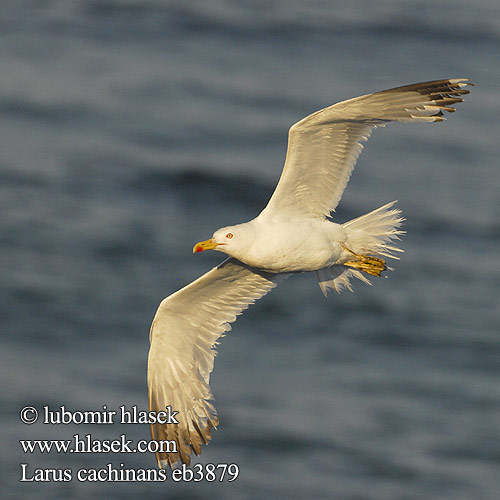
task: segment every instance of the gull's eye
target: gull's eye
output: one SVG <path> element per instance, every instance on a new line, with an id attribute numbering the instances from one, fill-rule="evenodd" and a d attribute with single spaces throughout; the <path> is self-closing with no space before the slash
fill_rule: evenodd
<path id="1" fill-rule="evenodd" d="M 226 236 L 227 239 L 232 239 L 233 237 L 233 233 L 227 233 Z"/>

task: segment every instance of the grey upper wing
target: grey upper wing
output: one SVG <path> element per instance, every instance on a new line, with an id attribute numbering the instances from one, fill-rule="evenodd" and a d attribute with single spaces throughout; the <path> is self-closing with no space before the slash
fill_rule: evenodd
<path id="1" fill-rule="evenodd" d="M 289 132 L 287 155 L 283 171 L 277 186 L 267 206 L 260 215 L 277 218 L 284 217 L 289 218 L 306 216 L 313 217 L 325 217 L 337 206 L 362 148 L 362 142 L 366 141 L 375 127 L 391 122 L 431 122 L 443 120 L 443 111 L 455 111 L 450 105 L 463 101 L 461 95 L 469 93 L 464 87 L 473 83 L 466 79 L 452 79 L 419 83 L 391 89 L 355 98 L 338 103 L 310 115 L 293 125 Z"/>

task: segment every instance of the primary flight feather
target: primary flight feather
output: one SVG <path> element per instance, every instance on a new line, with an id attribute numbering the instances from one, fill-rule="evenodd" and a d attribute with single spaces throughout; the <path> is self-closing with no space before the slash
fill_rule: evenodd
<path id="1" fill-rule="evenodd" d="M 154 440 L 166 440 L 175 442 L 177 452 L 160 452 L 156 454 L 159 467 L 174 466 L 178 461 L 189 465 L 192 451 L 199 456 L 202 445 L 210 441 L 212 428 L 219 424 L 209 384 L 218 339 L 243 310 L 267 293 L 291 273 L 313 271 L 325 296 L 331 288 L 339 292 L 344 288 L 352 289 L 350 278 L 355 277 L 370 284 L 366 275 L 379 276 L 386 268 L 384 257 L 398 258 L 393 253 L 402 251 L 393 245 L 402 232 L 399 228 L 403 220 L 393 202 L 344 224 L 335 224 L 328 217 L 338 204 L 362 148 L 362 142 L 368 139 L 373 129 L 391 122 L 434 122 L 443 120 L 443 111 L 454 111 L 453 105 L 462 101 L 462 96 L 470 92 L 465 87 L 473 84 L 467 79 L 448 79 L 414 84 L 366 95 L 338 103 L 305 117 L 290 128 L 285 165 L 279 182 L 268 204 L 259 216 L 249 222 L 219 229 L 211 238 L 195 245 L 193 252 L 215 249 L 230 256 L 225 261 L 193 282 L 162 301 L 151 326 L 148 366 L 149 411 L 159 412 L 170 406 L 178 423 L 151 424 L 151 435 Z"/>

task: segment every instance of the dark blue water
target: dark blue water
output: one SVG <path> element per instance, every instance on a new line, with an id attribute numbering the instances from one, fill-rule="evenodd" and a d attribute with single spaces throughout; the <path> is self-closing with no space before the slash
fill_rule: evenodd
<path id="1" fill-rule="evenodd" d="M 500 11 L 497 1 L 284 1 L 263 2 L 118 0 L 52 1 L 5 0 L 0 13 L 0 246 L 2 413 L 2 498 L 383 499 L 497 499 L 500 491 L 500 223 L 499 119 Z M 366 147 L 335 217 L 340 223 L 397 198 L 406 218 L 403 258 L 389 278 L 325 300 L 311 275 L 293 277 L 243 315 L 220 346 L 211 383 L 222 423 L 197 463 L 237 463 L 241 473 L 234 483 L 81 482 L 76 479 L 78 469 L 113 467 L 152 469 L 156 465 L 151 454 L 22 453 L 19 439 L 65 439 L 90 433 L 97 439 L 149 439 L 146 425 L 23 425 L 18 412 L 25 406 L 94 410 L 147 404 L 146 369 L 149 325 L 160 300 L 221 261 L 217 254 L 191 255 L 192 245 L 222 226 L 253 218 L 266 203 L 282 170 L 288 126 L 305 115 L 336 101 L 401 84 L 447 77 L 471 77 L 477 86 L 445 124 L 394 126 L 377 131 Z M 76 478 L 69 482 L 21 482 L 21 463 L 28 463 L 30 475 L 37 468 L 70 469 Z"/>

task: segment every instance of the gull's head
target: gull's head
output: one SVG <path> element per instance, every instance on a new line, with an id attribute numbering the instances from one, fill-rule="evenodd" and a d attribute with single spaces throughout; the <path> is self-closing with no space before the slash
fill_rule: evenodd
<path id="1" fill-rule="evenodd" d="M 242 224 L 235 226 L 230 226 L 222 228 L 216 231 L 210 239 L 197 243 L 193 249 L 193 254 L 207 250 L 215 250 L 223 252 L 231 256 L 235 256 L 241 254 L 242 251 L 245 252 L 249 244 L 249 235 L 243 226 L 246 226 Z"/>

